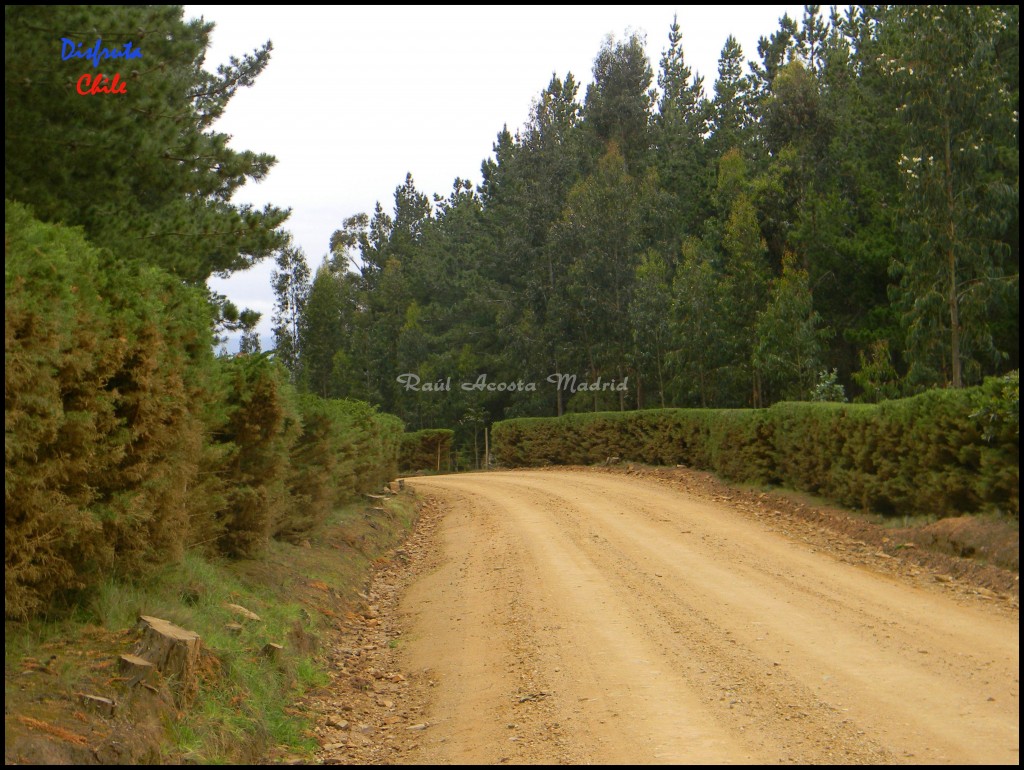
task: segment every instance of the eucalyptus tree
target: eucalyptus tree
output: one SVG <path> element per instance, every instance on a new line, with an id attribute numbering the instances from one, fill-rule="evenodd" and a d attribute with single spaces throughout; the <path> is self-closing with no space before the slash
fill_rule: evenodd
<path id="1" fill-rule="evenodd" d="M 611 35 L 606 39 L 596 57 L 593 68 L 594 81 L 587 89 L 584 110 L 585 123 L 589 134 L 593 137 L 594 157 L 602 157 L 610 144 L 614 143 L 625 161 L 627 172 L 637 175 L 649 164 L 650 136 L 650 123 L 656 92 L 652 87 L 654 75 L 645 51 L 645 40 L 635 33 L 617 43 Z"/>
<path id="2" fill-rule="evenodd" d="M 898 108 L 904 122 L 904 148 L 901 161 L 905 184 L 903 207 L 909 242 L 904 258 L 894 265 L 894 298 L 902 312 L 911 364 L 910 378 L 920 384 L 949 384 L 956 388 L 975 380 L 1010 352 L 994 347 L 993 319 L 1015 302 L 1019 276 L 1017 256 L 1017 221 L 1019 214 L 1019 103 L 1017 53 L 1018 9 L 1004 6 L 902 6 L 891 9 L 881 43 L 886 71 L 901 101 Z"/>

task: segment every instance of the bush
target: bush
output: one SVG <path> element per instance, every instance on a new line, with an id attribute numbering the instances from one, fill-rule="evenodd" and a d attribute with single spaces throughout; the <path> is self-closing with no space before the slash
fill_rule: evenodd
<path id="1" fill-rule="evenodd" d="M 202 443 L 203 380 L 212 361 L 210 312 L 203 295 L 156 269 L 126 264 L 89 244 L 78 230 L 37 222 L 23 205 L 5 203 L 5 609 L 8 617 L 25 618 L 57 592 L 92 585 L 104 573 L 137 574 L 182 555 L 189 527 L 189 483 L 195 476 Z"/>
<path id="2" fill-rule="evenodd" d="M 426 429 L 409 433 L 404 433 L 401 437 L 401 445 L 399 457 L 399 467 L 402 471 L 449 470 L 449 457 L 455 431 L 447 429 Z"/>
<path id="3" fill-rule="evenodd" d="M 1019 515 L 1019 434 L 1016 374 L 987 381 L 982 387 L 960 390 L 933 390 L 909 399 L 887 401 L 877 405 L 830 403 L 780 403 L 763 410 L 670 409 L 507 420 L 493 426 L 494 452 L 500 463 L 513 466 L 596 463 L 611 458 L 658 464 L 681 464 L 713 471 L 734 481 L 778 483 L 885 514 L 946 516 L 985 510 L 1003 510 Z"/>
<path id="4" fill-rule="evenodd" d="M 215 359 L 212 353 L 212 317 L 204 291 L 185 286 L 162 271 L 119 260 L 89 244 L 78 230 L 37 222 L 23 205 L 5 204 L 5 611 L 8 618 L 25 619 L 68 590 L 91 589 L 111 577 L 134 577 L 181 558 L 187 546 L 205 545 L 232 556 L 254 556 L 271 536 L 292 537 L 322 521 L 332 507 L 395 477 L 403 423 L 363 402 L 298 398 L 280 366 L 261 354 Z"/>
<path id="5" fill-rule="evenodd" d="M 288 483 L 291 470 L 291 451 L 302 430 L 294 392 L 282 367 L 265 355 L 256 354 L 219 359 L 225 386 L 221 421 L 214 431 L 214 441 L 222 446 L 219 481 L 223 491 L 223 504 L 215 513 L 218 548 L 231 557 L 254 556 L 268 542 L 287 505 Z"/>
<path id="6" fill-rule="evenodd" d="M 322 398 L 312 395 L 303 395 L 299 401 L 303 430 L 292 450 L 291 462 L 293 475 L 290 486 L 291 497 L 288 511 L 276 525 L 275 536 L 294 539 L 324 521 L 332 509 L 349 501 L 358 494 L 376 489 L 397 474 L 398 439 L 403 426 L 397 418 L 380 413 L 364 402 Z"/>
<path id="7" fill-rule="evenodd" d="M 228 383 L 222 428 L 214 434 L 226 450 L 221 461 L 220 481 L 226 503 L 218 513 L 218 544 L 223 552 L 234 557 L 256 555 L 272 536 L 293 541 L 324 521 L 332 510 L 360 494 L 373 491 L 396 475 L 402 421 L 364 402 L 296 394 L 283 368 L 265 355 L 247 355 L 222 360 Z"/>

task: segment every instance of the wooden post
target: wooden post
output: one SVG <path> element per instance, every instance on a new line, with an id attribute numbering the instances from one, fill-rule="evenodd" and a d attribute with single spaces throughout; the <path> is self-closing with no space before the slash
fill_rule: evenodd
<path id="1" fill-rule="evenodd" d="M 488 426 L 484 425 L 485 439 L 485 456 L 484 463 L 485 469 L 489 469 L 489 447 L 488 430 Z"/>

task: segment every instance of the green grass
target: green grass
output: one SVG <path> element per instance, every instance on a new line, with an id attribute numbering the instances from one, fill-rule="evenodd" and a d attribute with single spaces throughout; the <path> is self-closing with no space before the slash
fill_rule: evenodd
<path id="1" fill-rule="evenodd" d="M 901 515 L 882 517 L 881 522 L 882 526 L 887 529 L 895 529 L 916 528 L 925 526 L 934 523 L 939 520 L 938 516 L 933 514 L 929 515 Z"/>
<path id="2" fill-rule="evenodd" d="M 292 706 L 302 694 L 330 683 L 325 665 L 309 650 L 332 620 L 328 615 L 341 612 L 363 587 L 372 562 L 401 539 L 415 520 L 416 508 L 414 499 L 405 495 L 388 501 L 385 512 L 354 505 L 336 510 L 322 529 L 310 534 L 308 546 L 273 541 L 259 558 L 234 561 L 189 552 L 180 563 L 162 568 L 148 578 L 131 583 L 111 579 L 103 583 L 60 621 L 6 624 L 5 664 L 9 677 L 29 660 L 46 661 L 54 644 L 63 647 L 48 685 L 72 693 L 78 685 L 75 653 L 63 653 L 86 641 L 90 627 L 110 645 L 126 644 L 123 631 L 134 627 L 140 613 L 163 618 L 199 634 L 204 649 L 214 657 L 202 668 L 198 696 L 168 728 L 162 752 L 163 761 L 211 764 L 262 762 L 272 751 L 310 760 L 318 744 L 309 737 L 310 720 Z M 261 621 L 242 620 L 224 605 L 238 604 L 260 615 Z M 272 659 L 260 653 L 269 641 L 285 646 L 283 653 Z M 243 631 L 234 634 L 225 627 L 229 622 L 240 622 Z M 8 689 L 8 700 L 32 694 Z"/>

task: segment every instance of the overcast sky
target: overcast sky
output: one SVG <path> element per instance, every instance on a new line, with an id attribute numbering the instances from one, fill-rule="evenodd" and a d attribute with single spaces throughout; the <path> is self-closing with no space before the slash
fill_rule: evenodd
<path id="1" fill-rule="evenodd" d="M 210 70 L 271 40 L 274 48 L 269 66 L 250 88 L 239 91 L 214 129 L 232 135 L 232 148 L 273 154 L 279 160 L 264 183 L 246 185 L 233 199 L 235 203 L 272 204 L 293 209 L 287 225 L 315 271 L 326 254 L 330 236 L 347 216 L 372 210 L 379 200 L 390 214 L 395 189 L 410 171 L 420 192 L 447 194 L 456 176 L 480 183 L 480 163 L 492 153 L 493 140 L 505 124 L 513 132 L 527 121 L 531 104 L 554 74 L 572 73 L 580 84 L 580 101 L 592 79 L 592 62 L 607 35 L 620 39 L 633 30 L 645 35 L 652 68 L 656 74 L 674 13 L 678 15 L 687 65 L 703 76 L 710 94 L 721 49 L 729 33 L 738 39 L 748 60 L 757 58 L 757 40 L 774 32 L 786 11 L 799 22 L 803 6 L 390 7 L 222 6 L 186 5 L 186 18 L 202 17 L 216 24 L 205 66 Z M 264 348 L 268 347 L 273 298 L 269 279 L 273 266 L 269 261 L 227 280 L 210 279 L 210 286 L 240 305 L 263 312 L 260 330 Z"/>

